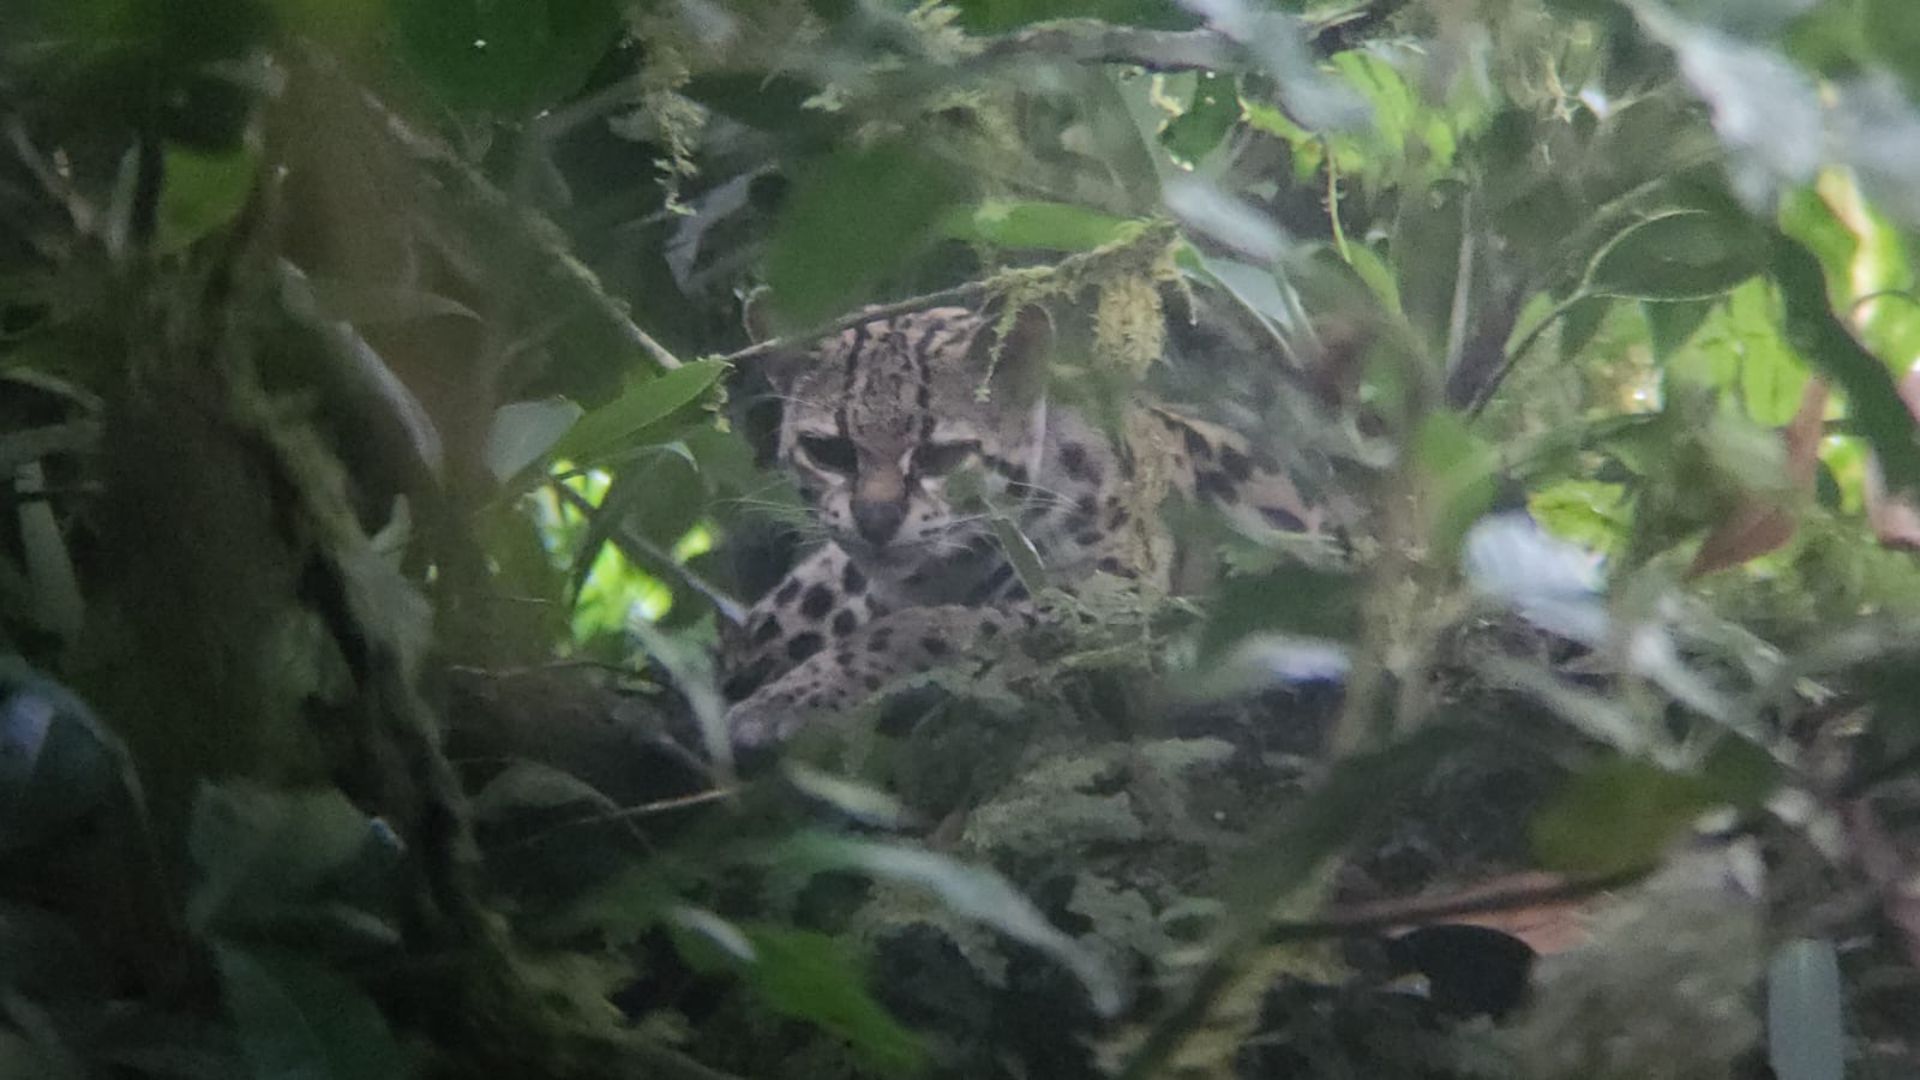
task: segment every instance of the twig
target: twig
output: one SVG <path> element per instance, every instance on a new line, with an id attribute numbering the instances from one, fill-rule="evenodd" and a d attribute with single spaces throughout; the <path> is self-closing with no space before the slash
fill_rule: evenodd
<path id="1" fill-rule="evenodd" d="M 1453 915 L 1499 910 L 1552 900 L 1575 898 L 1615 888 L 1646 876 L 1644 871 L 1572 881 L 1552 885 L 1499 890 L 1463 898 L 1457 896 L 1371 905 L 1323 920 L 1272 923 L 1262 935 L 1262 943 L 1271 944 L 1360 932 L 1413 922 L 1427 922 Z M 1145 1080 L 1157 1070 L 1207 1015 L 1215 1001 L 1240 974 L 1242 956 L 1236 951 L 1234 955 L 1215 955 L 1201 970 L 1174 1013 L 1156 1027 L 1122 1073 L 1122 1080 Z"/>
<path id="2" fill-rule="evenodd" d="M 1274 923 L 1264 932 L 1263 941 L 1272 944 L 1379 930 L 1395 926 L 1430 923 L 1457 916 L 1523 908 L 1549 902 L 1578 899 L 1625 886 L 1643 878 L 1646 871 L 1634 871 L 1598 877 L 1556 880 L 1550 883 L 1514 886 L 1477 893 L 1381 901 L 1362 905 L 1317 919 Z"/>
<path id="3" fill-rule="evenodd" d="M 585 815 L 560 822 L 497 848 L 503 852 L 531 846 L 567 829 L 603 824 L 624 823 L 637 819 L 691 808 L 725 800 L 735 795 L 738 791 L 732 787 L 719 787 L 683 796 L 645 803 L 604 812 Z"/>
<path id="4" fill-rule="evenodd" d="M 808 330 L 769 339 L 719 358 L 722 362 L 735 366 L 759 360 L 785 349 L 800 347 L 810 347 L 813 343 L 863 323 L 917 311 L 942 304 L 961 303 L 981 298 L 992 290 L 994 282 L 976 281 L 887 304 L 864 308 Z"/>
<path id="5" fill-rule="evenodd" d="M 1214 30 L 1167 31 L 1118 26 L 1094 19 L 1065 19 L 1036 25 L 991 39 L 970 66 L 991 67 L 1012 59 L 1037 55 L 1067 63 L 1120 63 L 1162 73 L 1196 70 L 1237 71 L 1252 67 L 1253 57 L 1239 42 Z"/>
<path id="6" fill-rule="evenodd" d="M 1576 291 L 1566 299 L 1555 305 L 1527 333 L 1514 349 L 1507 353 L 1486 383 L 1479 388 L 1467 409 L 1468 416 L 1477 417 L 1493 399 L 1494 393 L 1537 343 L 1547 329 L 1560 321 L 1577 305 L 1596 297 L 1582 291 Z"/>
<path id="7" fill-rule="evenodd" d="M 858 325 L 940 305 L 971 302 L 1011 288 L 1022 278 L 1037 274 L 1050 278 L 1068 278 L 1086 268 L 1143 246 L 1169 242 L 1178 235 L 1169 221 L 1155 219 L 1143 222 L 1119 239 L 1097 249 L 1071 255 L 1050 267 L 1010 269 L 984 279 L 882 305 L 866 307 L 810 329 L 773 338 L 719 358 L 723 362 L 736 366 L 756 361 L 785 349 L 810 348 L 818 341 Z"/>
<path id="8" fill-rule="evenodd" d="M 608 537 L 619 546 L 632 548 L 662 568 L 686 587 L 699 594 L 712 603 L 721 617 L 736 625 L 744 624 L 746 612 L 738 602 L 641 536 L 623 522 L 616 522 Z M 594 516 L 603 510 L 565 484 L 554 482 L 553 487 L 570 506 L 588 517 Z"/>

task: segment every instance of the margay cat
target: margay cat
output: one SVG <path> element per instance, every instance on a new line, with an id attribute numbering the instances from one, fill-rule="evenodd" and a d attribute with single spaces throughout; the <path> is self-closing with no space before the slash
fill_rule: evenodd
<path id="1" fill-rule="evenodd" d="M 892 678 L 978 652 L 1006 632 L 1036 621 L 1026 588 L 999 543 L 987 509 L 1017 523 L 1052 584 L 1069 589 L 1103 572 L 1163 590 L 1168 586 L 1172 544 L 1156 510 L 1138 498 L 1144 468 L 1126 439 L 1116 440 L 1071 409 L 1050 405 L 1044 389 L 1050 328 L 1040 309 L 1023 311 L 996 349 L 995 318 L 959 308 L 938 308 L 859 324 L 769 374 L 784 402 L 778 456 L 794 473 L 828 539 L 753 607 L 730 651 L 730 728 L 737 743 L 751 747 L 784 740 L 810 713 L 853 706 Z M 1241 436 L 1155 407 L 1128 418 L 1136 434 L 1165 447 L 1155 486 L 1211 501 L 1267 528 L 1316 533 L 1323 521 L 1284 473 L 1256 464 Z"/>

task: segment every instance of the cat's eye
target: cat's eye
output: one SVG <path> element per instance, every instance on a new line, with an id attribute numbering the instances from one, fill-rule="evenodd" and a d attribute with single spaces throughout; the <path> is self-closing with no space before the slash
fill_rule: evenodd
<path id="1" fill-rule="evenodd" d="M 980 445 L 977 441 L 967 440 L 927 445 L 915 450 L 914 467 L 920 474 L 936 476 L 943 475 L 962 465 L 979 450 Z"/>
<path id="2" fill-rule="evenodd" d="M 856 472 L 858 459 L 856 449 L 852 440 L 842 437 L 818 436 L 802 436 L 799 441 L 800 446 L 808 458 L 819 467 L 841 473 L 850 474 Z"/>

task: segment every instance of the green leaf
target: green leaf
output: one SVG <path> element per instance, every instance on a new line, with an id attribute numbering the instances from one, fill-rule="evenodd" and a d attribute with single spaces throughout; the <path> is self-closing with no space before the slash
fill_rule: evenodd
<path id="1" fill-rule="evenodd" d="M 1801 357 L 1827 374 L 1847 393 L 1852 417 L 1877 454 L 1891 490 L 1905 492 L 1920 484 L 1920 446 L 1915 443 L 1915 419 L 1898 396 L 1894 380 L 1885 364 L 1865 350 L 1833 313 L 1819 262 L 1803 245 L 1779 234 L 1772 243 L 1771 271 L 1784 299 L 1787 337 Z"/>
<path id="2" fill-rule="evenodd" d="M 1132 219 L 1120 218 L 1072 204 L 1037 201 L 990 200 L 973 207 L 955 207 L 941 219 L 940 232 L 954 239 L 985 243 L 1001 248 L 1060 251 L 1087 251 L 1118 241 L 1139 224 Z"/>
<path id="3" fill-rule="evenodd" d="M 955 171 L 937 164 L 902 143 L 883 143 L 872 147 L 839 151 L 800 178 L 775 228 L 768 255 L 767 278 L 776 312 L 790 323 L 808 326 L 846 309 L 920 251 L 961 191 Z"/>
<path id="4" fill-rule="evenodd" d="M 647 429 L 699 399 L 718 381 L 728 367 L 718 359 L 691 362 L 636 383 L 610 402 L 586 413 L 552 448 L 552 456 L 582 465 L 592 463 L 640 444 Z"/>
<path id="5" fill-rule="evenodd" d="M 1387 311 L 1397 314 L 1402 310 L 1398 287 L 1392 271 L 1384 260 L 1369 247 L 1363 244 L 1354 243 L 1342 250 L 1353 270 Z"/>
<path id="6" fill-rule="evenodd" d="M 471 813 L 477 823 L 501 823 L 521 815 L 571 808 L 580 814 L 595 813 L 616 814 L 620 807 L 596 788 L 569 773 L 533 761 L 516 761 L 487 783 L 471 800 Z"/>
<path id="7" fill-rule="evenodd" d="M 1049 923 L 1039 910 L 995 871 L 967 865 L 947 856 L 913 847 L 814 834 L 797 838 L 784 847 L 779 857 L 791 867 L 808 873 L 831 869 L 854 870 L 882 880 L 914 886 L 933 894 L 955 913 L 983 923 L 1054 958 L 1080 979 L 1097 1011 L 1104 1016 L 1116 1016 L 1123 1003 L 1123 991 L 1116 976 L 1101 958 Z"/>
<path id="8" fill-rule="evenodd" d="M 579 90 L 620 30 L 622 7 L 613 0 L 391 0 L 400 55 L 446 103 L 454 107 L 526 116 Z"/>
<path id="9" fill-rule="evenodd" d="M 558 397 L 539 401 L 515 402 L 497 408 L 483 454 L 489 470 L 497 481 L 503 484 L 542 458 L 581 418 L 584 411 L 577 403 Z"/>
<path id="10" fill-rule="evenodd" d="M 293 953 L 220 942 L 213 949 L 228 1013 L 234 1022 L 244 1054 L 257 1080 L 397 1080 L 408 1072 L 386 1022 L 369 997 L 341 975 Z"/>
<path id="11" fill-rule="evenodd" d="M 1842 1080 L 1846 1075 L 1848 1039 L 1845 1027 L 1843 990 L 1836 952 L 1832 942 L 1800 939 L 1786 942 L 1775 951 L 1768 968 L 1767 989 L 1769 1063 L 1777 1080 Z"/>
<path id="12" fill-rule="evenodd" d="M 1449 335 L 1463 234 L 1464 190 L 1459 184 L 1440 184 L 1419 196 L 1404 197 L 1394 224 L 1389 250 L 1397 275 L 1397 289 L 1408 321 L 1436 356 L 1443 355 Z"/>
<path id="13" fill-rule="evenodd" d="M 743 928 L 756 956 L 741 972 L 769 1007 L 785 1015 L 813 1024 L 848 1041 L 857 1055 L 879 1070 L 893 1075 L 921 1068 L 926 1054 L 918 1038 L 887 1013 L 865 990 L 863 973 L 846 942 L 818 932 L 762 925 Z"/>
<path id="14" fill-rule="evenodd" d="M 1256 576 L 1237 578 L 1222 584 L 1209 608 L 1209 618 L 1200 636 L 1199 653 L 1203 663 L 1219 658 L 1239 642 L 1253 634 L 1279 633 L 1340 641 L 1354 641 L 1360 625 L 1361 583 L 1353 574 L 1290 564 Z"/>
<path id="15" fill-rule="evenodd" d="M 1600 297 L 1585 297 L 1570 304 L 1564 311 L 1557 336 L 1557 348 L 1561 362 L 1572 361 L 1599 333 L 1614 305 L 1608 299 Z"/>
<path id="16" fill-rule="evenodd" d="M 1645 302 L 1642 307 L 1649 326 L 1650 340 L 1656 363 L 1663 363 L 1688 342 L 1714 309 L 1712 300 L 1670 302 Z"/>
<path id="17" fill-rule="evenodd" d="M 1416 459 L 1431 481 L 1428 496 L 1434 513 L 1428 542 L 1443 560 L 1452 560 L 1467 530 L 1490 508 L 1497 493 L 1498 456 L 1491 447 L 1475 436 L 1458 413 L 1437 412 L 1425 419 L 1413 443 Z"/>
<path id="18" fill-rule="evenodd" d="M 1615 757 L 1575 776 L 1531 822 L 1532 845 L 1544 868 L 1561 872 L 1606 876 L 1653 866 L 1699 814 L 1717 803 L 1712 787 L 1700 778 L 1668 771 L 1641 759 Z"/>
<path id="19" fill-rule="evenodd" d="M 1620 232 L 1592 261 L 1584 290 L 1592 294 L 1632 299 L 1673 301 L 1708 298 L 1722 294 L 1764 269 L 1767 251 L 1767 233 L 1742 214 L 1680 209 L 1639 222 Z"/>
<path id="20" fill-rule="evenodd" d="M 156 249 L 168 253 L 179 252 L 228 223 L 241 211 L 252 189 L 258 163 L 258 152 L 244 143 L 222 152 L 202 152 L 171 144 L 164 150 L 162 184 L 156 219 Z"/>
<path id="21" fill-rule="evenodd" d="M 344 936 L 379 939 L 388 935 L 368 921 L 374 917 L 344 904 L 360 886 L 368 897 L 378 896 L 386 885 L 398 844 L 387 830 L 359 810 L 337 789 L 289 792 L 237 781 L 200 788 L 189 822 L 188 847 L 201 878 L 188 903 L 188 923 L 200 930 L 245 926 L 256 929 L 292 921 L 304 924 L 329 923 Z"/>
<path id="22" fill-rule="evenodd" d="M 954 7 L 959 11 L 961 24 L 975 32 L 1000 32 L 1037 22 L 1066 18 L 1089 18 L 1108 23 L 1166 29 L 1189 29 L 1199 21 L 1174 0 L 956 0 Z"/>
<path id="23" fill-rule="evenodd" d="M 1168 123 L 1160 134 L 1161 142 L 1176 160 L 1191 166 L 1196 165 L 1219 145 L 1241 116 L 1241 109 L 1236 78 L 1210 72 L 1199 72 L 1196 77 L 1193 93 L 1185 111 Z"/>

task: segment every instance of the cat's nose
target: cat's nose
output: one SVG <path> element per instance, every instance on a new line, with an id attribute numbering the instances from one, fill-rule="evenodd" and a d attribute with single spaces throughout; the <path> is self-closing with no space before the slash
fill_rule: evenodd
<path id="1" fill-rule="evenodd" d="M 900 502 L 855 500 L 852 505 L 852 512 L 857 530 L 864 539 L 877 546 L 887 544 L 898 531 L 905 517 L 905 507 Z"/>

